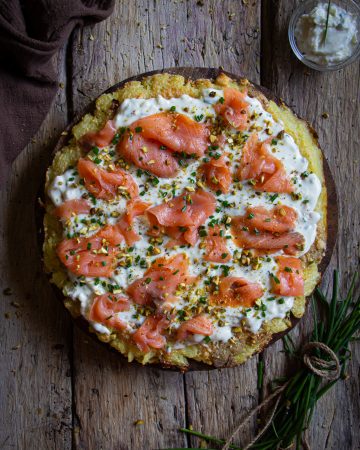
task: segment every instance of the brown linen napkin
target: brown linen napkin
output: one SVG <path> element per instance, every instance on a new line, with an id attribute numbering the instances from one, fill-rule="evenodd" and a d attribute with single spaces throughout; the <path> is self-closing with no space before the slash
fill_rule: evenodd
<path id="1" fill-rule="evenodd" d="M 40 126 L 50 107 L 58 88 L 57 75 L 53 62 L 53 58 L 75 27 L 95 23 L 104 19 L 111 14 L 114 4 L 114 0 L 0 0 L 0 119 L 1 123 L 0 142 L 0 188 L 3 187 L 7 176 L 10 171 L 11 164 Z"/>

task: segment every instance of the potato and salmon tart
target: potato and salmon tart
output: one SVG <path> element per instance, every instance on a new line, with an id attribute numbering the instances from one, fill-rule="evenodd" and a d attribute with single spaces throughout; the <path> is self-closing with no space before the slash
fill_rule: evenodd
<path id="1" fill-rule="evenodd" d="M 47 172 L 44 256 L 45 266 L 52 280 L 63 292 L 66 306 L 74 317 L 85 318 L 91 331 L 128 358 L 144 364 L 153 363 L 185 369 L 193 359 L 219 368 L 239 365 L 267 345 L 274 335 L 291 327 L 292 319 L 301 317 L 305 309 L 305 297 L 310 294 L 319 280 L 318 266 L 326 246 L 326 195 L 321 152 L 309 127 L 286 107 L 268 99 L 246 79 L 235 81 L 223 74 L 212 80 L 189 81 L 178 75 L 159 74 L 127 83 L 123 87 L 99 97 L 93 113 L 85 115 L 71 131 L 67 145 L 59 150 Z"/>

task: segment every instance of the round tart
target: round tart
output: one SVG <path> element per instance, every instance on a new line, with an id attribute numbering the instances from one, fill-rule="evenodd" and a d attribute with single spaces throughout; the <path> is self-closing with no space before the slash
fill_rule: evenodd
<path id="1" fill-rule="evenodd" d="M 307 297 L 320 279 L 319 265 L 326 248 L 327 218 L 327 199 L 321 151 L 309 126 L 288 108 L 269 99 L 246 79 L 233 80 L 222 72 L 214 79 L 187 80 L 182 76 L 163 73 L 127 83 L 112 92 L 100 96 L 92 113 L 84 116 L 70 131 L 66 145 L 57 151 L 46 177 L 44 262 L 53 283 L 63 291 L 65 305 L 74 317 L 80 317 L 99 338 L 132 360 L 145 364 L 154 363 L 185 370 L 192 359 L 218 368 L 239 365 L 270 343 L 274 336 L 291 328 L 294 320 L 304 314 Z"/>

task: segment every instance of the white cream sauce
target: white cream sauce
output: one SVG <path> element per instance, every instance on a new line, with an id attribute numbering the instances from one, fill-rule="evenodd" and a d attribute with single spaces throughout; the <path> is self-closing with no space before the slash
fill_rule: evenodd
<path id="1" fill-rule="evenodd" d="M 328 7 L 328 3 L 318 3 L 309 14 L 302 15 L 299 19 L 295 29 L 295 37 L 299 50 L 310 60 L 323 65 L 339 63 L 350 57 L 353 53 L 358 43 L 358 31 L 357 18 L 353 15 L 334 3 L 330 4 L 329 16 L 327 34 L 325 35 Z"/>
<path id="2" fill-rule="evenodd" d="M 243 277 L 251 281 L 260 282 L 264 289 L 264 295 L 255 308 L 222 308 L 221 323 L 214 319 L 214 332 L 211 337 L 212 342 L 226 342 L 233 337 L 233 328 L 240 326 L 243 320 L 253 333 L 258 332 L 264 321 L 269 321 L 274 318 L 284 318 L 293 306 L 294 297 L 278 297 L 270 293 L 270 273 L 275 273 L 277 268 L 274 258 L 276 254 L 264 258 L 257 270 L 253 270 L 251 266 L 245 266 L 230 262 L 224 265 L 209 263 L 202 264 L 203 250 L 199 247 L 200 241 L 192 248 L 165 249 L 164 245 L 168 239 L 165 235 L 160 255 L 146 256 L 150 243 L 147 234 L 148 225 L 144 216 L 135 219 L 135 229 L 141 236 L 141 240 L 135 243 L 131 252 L 132 264 L 128 267 L 120 267 L 111 279 L 82 277 L 81 280 L 69 272 L 69 282 L 64 293 L 71 298 L 79 300 L 81 304 L 81 313 L 86 317 L 95 295 L 100 295 L 108 291 L 107 285 L 111 284 L 113 288 L 123 290 L 136 279 L 143 276 L 147 266 L 142 262 L 149 263 L 160 256 L 169 256 L 183 251 L 189 257 L 189 273 L 195 275 L 203 274 L 202 280 L 194 291 L 204 288 L 205 278 L 223 275 L 224 266 L 230 267 L 228 275 Z M 248 183 L 244 182 L 241 190 L 234 190 L 227 194 L 216 195 L 217 204 L 221 211 L 215 212 L 211 219 L 222 218 L 224 214 L 231 216 L 244 214 L 246 207 L 261 205 L 270 208 L 278 204 L 288 205 L 295 209 L 299 215 L 295 229 L 305 237 L 304 255 L 309 249 L 316 238 L 316 225 L 321 216 L 314 210 L 321 191 L 321 183 L 316 175 L 307 172 L 308 162 L 301 154 L 292 137 L 285 133 L 278 135 L 283 129 L 282 123 L 276 122 L 256 98 L 246 97 L 249 104 L 249 117 L 253 117 L 252 124 L 262 141 L 272 137 L 271 149 L 275 157 L 282 161 L 288 175 L 295 184 L 297 193 L 301 194 L 301 199 L 296 200 L 289 194 L 256 193 Z M 181 98 L 167 99 L 162 97 L 147 99 L 126 99 L 121 105 L 115 117 L 116 128 L 125 127 L 140 118 L 176 107 L 176 111 L 202 122 L 216 115 L 213 106 L 223 95 L 222 90 L 205 89 L 202 97 L 197 99 L 184 94 Z M 186 186 L 196 186 L 196 172 L 202 160 L 187 159 L 188 166 L 183 168 L 175 178 L 169 179 L 159 178 L 156 186 L 149 182 L 148 175 L 139 172 L 135 166 L 130 165 L 129 171 L 139 186 L 141 199 L 154 205 L 163 203 L 165 197 L 180 195 Z M 68 169 L 65 173 L 55 178 L 47 193 L 56 207 L 68 199 L 80 198 L 88 192 L 81 184 L 76 169 Z M 118 220 L 111 215 L 115 212 L 122 214 L 126 209 L 126 200 L 122 198 L 109 202 L 94 199 L 94 206 L 102 211 L 100 224 L 95 224 L 92 230 L 88 230 L 84 235 L 88 236 L 98 231 L 99 227 L 107 223 L 113 224 Z M 137 313 L 136 306 L 131 306 L 130 311 L 117 313 L 128 325 L 128 332 L 132 332 L 146 319 Z M 83 222 L 87 215 L 79 215 L 64 223 L 64 236 L 69 237 L 85 228 Z M 234 147 L 230 137 L 223 150 L 233 154 L 234 161 L 239 161 L 241 154 L 241 149 Z M 240 252 L 231 239 L 227 239 L 228 250 L 233 255 Z M 100 324 L 93 323 L 94 328 L 101 333 L 110 333 L 109 329 Z M 196 335 L 188 339 L 188 343 L 204 341 L 204 336 Z M 188 303 L 182 298 L 174 307 L 180 311 Z M 114 145 L 100 150 L 98 156 L 115 150 Z M 188 298 L 196 303 L 199 295 L 191 291 Z M 169 348 L 180 348 L 186 344 L 178 343 Z M 181 324 L 175 323 L 170 326 L 175 329 Z M 116 152 L 112 159 L 117 160 Z M 225 234 L 230 237 L 230 230 Z"/>

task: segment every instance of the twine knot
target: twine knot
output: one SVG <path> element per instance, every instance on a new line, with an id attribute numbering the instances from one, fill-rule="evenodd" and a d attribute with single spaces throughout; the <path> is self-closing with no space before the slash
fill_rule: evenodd
<path id="1" fill-rule="evenodd" d="M 319 342 L 310 342 L 303 347 L 302 351 L 303 361 L 307 368 L 316 375 L 322 378 L 330 380 L 334 380 L 340 376 L 341 369 L 339 360 L 337 356 L 326 344 Z M 265 424 L 254 437 L 242 450 L 248 450 L 262 435 L 267 429 L 271 423 L 281 398 L 281 395 L 288 385 L 289 381 L 278 388 L 256 407 L 251 411 L 247 415 L 233 431 L 226 441 L 221 450 L 228 450 L 232 441 L 237 434 L 250 419 L 259 411 L 273 400 L 276 398 L 275 404 L 266 420 Z M 327 357 L 319 357 L 320 351 L 327 355 Z M 311 449 L 310 448 L 305 440 L 305 448 Z M 288 449 L 293 445 L 289 445 Z"/>
<path id="2" fill-rule="evenodd" d="M 325 344 L 320 342 L 310 342 L 304 346 L 302 353 L 303 355 L 303 361 L 306 366 L 315 374 L 323 378 L 330 380 L 334 380 L 340 376 L 340 365 L 339 360 L 335 353 Z M 312 354 L 314 350 L 320 350 L 329 356 L 331 360 L 328 360 L 318 356 Z"/>

